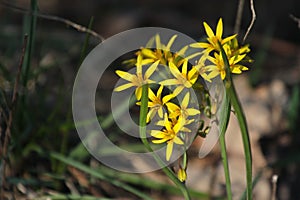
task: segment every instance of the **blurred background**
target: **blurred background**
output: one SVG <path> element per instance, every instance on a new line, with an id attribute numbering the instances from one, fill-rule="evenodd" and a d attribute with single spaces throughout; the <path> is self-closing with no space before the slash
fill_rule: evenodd
<path id="1" fill-rule="evenodd" d="M 128 199 L 143 199 L 134 192 L 130 192 L 126 188 L 131 187 L 156 199 L 182 199 L 179 193 L 160 171 L 141 175 L 120 173 L 107 168 L 94 160 L 81 144 L 74 127 L 71 108 L 72 98 L 72 89 L 76 74 L 83 59 L 101 41 L 97 38 L 78 31 L 68 24 L 68 20 L 80 25 L 87 27 L 91 24 L 91 29 L 105 38 L 129 29 L 148 26 L 162 27 L 177 30 L 197 40 L 204 36 L 203 20 L 214 27 L 221 16 L 224 23 L 224 35 L 231 35 L 234 31 L 239 0 L 218 1 L 168 0 L 153 1 L 147 0 L 133 1 L 109 0 L 90 0 L 40 1 L 18 0 L 0 1 L 0 78 L 1 100 L 0 114 L 1 150 L 1 198 L 6 199 L 91 199 L 95 198 Z M 245 43 L 249 43 L 252 50 L 250 54 L 254 62 L 249 66 L 250 70 L 238 76 L 234 76 L 236 87 L 247 117 L 251 139 L 255 185 L 254 190 L 254 199 L 270 199 L 274 187 L 278 199 L 300 199 L 299 187 L 300 183 L 300 137 L 299 133 L 300 87 L 300 1 L 294 0 L 253 0 L 257 17 L 253 27 Z M 218 144 L 208 156 L 200 160 L 197 156 L 199 145 L 197 141 L 189 150 L 189 160 L 187 185 L 194 190 L 193 199 L 224 199 L 226 195 L 224 177 Z M 227 136 L 228 153 L 234 199 L 240 199 L 245 189 L 245 172 L 242 142 L 236 117 L 232 114 Z M 125 141 L 118 141 L 118 129 L 105 118 L 109 113 L 110 94 L 117 77 L 112 70 L 107 72 L 100 82 L 101 90 L 96 99 L 96 109 L 101 115 L 99 120 L 105 122 L 114 142 L 129 146 L 129 138 L 121 138 Z M 13 89 L 18 72 L 18 68 L 25 33 L 29 34 L 30 52 L 25 55 L 18 92 L 19 97 L 16 103 L 12 105 Z M 250 1 L 245 0 L 238 39 L 242 40 L 251 20 Z M 5 151 L 5 135 L 8 128 L 12 131 L 9 143 Z M 35 17 L 29 14 L 35 6 L 39 15 Z M 273 175 L 278 175 L 277 188 L 272 183 Z M 9 117 L 12 112 L 12 120 L 9 124 Z"/>

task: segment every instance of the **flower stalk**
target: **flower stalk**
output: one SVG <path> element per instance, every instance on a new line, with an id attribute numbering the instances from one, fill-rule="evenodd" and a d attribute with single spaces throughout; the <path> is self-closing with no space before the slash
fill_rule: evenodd
<path id="1" fill-rule="evenodd" d="M 153 156 L 157 163 L 161 166 L 163 171 L 174 183 L 181 191 L 185 199 L 186 200 L 190 200 L 191 198 L 189 193 L 184 183 L 181 182 L 170 168 L 165 166 L 164 162 L 163 162 L 159 156 L 154 153 L 151 147 L 148 142 L 146 134 L 146 128 L 147 122 L 146 124 L 148 109 L 148 88 L 149 88 L 148 84 L 145 84 L 141 87 L 142 91 L 141 99 L 140 114 L 139 120 L 140 130 L 140 137 L 147 150 L 150 152 L 152 152 Z"/>
<path id="2" fill-rule="evenodd" d="M 220 43 L 219 43 L 221 54 L 224 61 L 225 68 L 226 72 L 226 76 L 224 82 L 226 90 L 226 92 L 228 95 L 231 103 L 233 107 L 238 120 L 242 136 L 245 157 L 246 173 L 247 195 L 247 199 L 250 200 L 252 199 L 252 161 L 251 148 L 248 130 L 246 119 L 240 102 L 237 95 L 231 75 L 229 62 L 226 54 Z"/>

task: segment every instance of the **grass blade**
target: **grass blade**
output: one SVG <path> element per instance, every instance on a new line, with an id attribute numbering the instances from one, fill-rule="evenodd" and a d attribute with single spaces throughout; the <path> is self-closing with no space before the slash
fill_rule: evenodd
<path id="1" fill-rule="evenodd" d="M 247 195 L 247 199 L 250 200 L 252 199 L 252 162 L 251 147 L 249 137 L 248 129 L 246 119 L 240 102 L 237 95 L 231 75 L 229 62 L 226 54 L 220 43 L 220 48 L 222 57 L 224 62 L 226 73 L 225 83 L 226 93 L 229 95 L 230 101 L 233 107 L 237 117 L 241 132 L 244 150 L 245 157 L 246 173 Z"/>
<path id="2" fill-rule="evenodd" d="M 221 111 L 220 122 L 221 120 L 220 127 L 220 132 L 221 132 L 219 140 L 221 148 L 221 153 L 222 161 L 224 169 L 225 179 L 226 183 L 227 199 L 230 200 L 232 199 L 232 195 L 231 184 L 229 168 L 228 163 L 227 153 L 226 146 L 225 135 L 230 117 L 230 112 L 231 106 L 228 94 L 225 93 L 225 99 L 224 106 Z"/>
<path id="3" fill-rule="evenodd" d="M 119 187 L 143 199 L 148 200 L 153 200 L 149 196 L 142 192 L 129 185 L 119 181 L 116 179 L 112 179 L 107 177 L 98 171 L 87 166 L 72 159 L 66 157 L 58 153 L 53 152 L 49 154 L 51 157 L 60 161 L 66 164 L 74 167 L 96 178 L 98 178 L 104 181 L 106 181 L 110 183 L 115 186 Z"/>

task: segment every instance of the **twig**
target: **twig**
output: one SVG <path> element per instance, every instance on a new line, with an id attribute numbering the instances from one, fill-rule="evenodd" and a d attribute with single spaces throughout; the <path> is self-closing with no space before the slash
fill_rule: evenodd
<path id="1" fill-rule="evenodd" d="M 243 12 L 244 4 L 245 1 L 243 0 L 239 0 L 238 6 L 236 19 L 234 29 L 234 33 L 238 34 L 240 30 L 240 28 L 242 17 Z"/>
<path id="2" fill-rule="evenodd" d="M 3 161 L 2 170 L 2 178 L 1 183 L 2 181 L 1 190 L 1 194 L 3 194 L 5 192 L 3 192 L 5 184 L 5 183 L 6 161 L 8 145 L 11 137 L 11 130 L 13 118 L 13 113 L 16 103 L 18 94 L 18 90 L 20 78 L 21 71 L 22 69 L 25 52 L 26 51 L 28 35 L 25 35 L 22 47 L 22 52 L 19 63 L 15 82 L 13 92 L 11 103 L 11 106 L 9 110 L 8 117 L 6 124 L 6 126 L 4 138 L 4 142 L 2 148 L 2 163 Z M 5 198 L 1 195 L 1 199 L 3 199 Z"/>
<path id="3" fill-rule="evenodd" d="M 274 174 L 272 177 L 272 181 L 271 179 L 272 185 L 272 191 L 271 200 L 276 200 L 276 193 L 277 187 L 278 175 Z"/>
<path id="4" fill-rule="evenodd" d="M 250 7 L 252 14 L 252 18 L 249 26 L 248 27 L 248 28 L 244 36 L 243 41 L 244 43 L 251 30 L 253 26 L 256 19 L 256 14 L 254 6 L 254 4 L 253 0 L 250 0 Z"/>
<path id="5" fill-rule="evenodd" d="M 295 21 L 297 24 L 298 22 L 298 27 L 300 30 L 300 18 L 295 17 L 295 16 L 291 14 L 289 15 L 291 19 Z"/>
<path id="6" fill-rule="evenodd" d="M 96 32 L 92 30 L 74 22 L 70 20 L 60 17 L 52 15 L 45 14 L 39 13 L 33 13 L 30 11 L 26 9 L 19 7 L 16 6 L 6 2 L 1 2 L 1 4 L 5 7 L 13 9 L 19 12 L 27 14 L 34 15 L 38 17 L 54 21 L 62 22 L 68 26 L 72 27 L 78 31 L 81 32 L 88 33 L 97 38 L 102 42 L 103 40 L 104 42 L 104 38 Z"/>

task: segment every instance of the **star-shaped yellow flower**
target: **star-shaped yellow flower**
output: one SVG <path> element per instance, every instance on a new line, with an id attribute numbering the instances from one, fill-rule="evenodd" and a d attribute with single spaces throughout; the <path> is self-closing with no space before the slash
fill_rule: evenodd
<path id="1" fill-rule="evenodd" d="M 153 89 L 149 88 L 148 96 L 149 100 L 148 103 L 148 107 L 150 108 L 147 114 L 147 117 L 146 122 L 149 123 L 152 118 L 157 114 L 158 114 L 159 118 L 163 119 L 164 115 L 164 105 L 166 105 L 166 106 L 171 103 L 169 101 L 175 96 L 172 94 L 166 95 L 162 97 L 162 92 L 164 87 L 162 85 L 158 88 L 156 96 L 155 93 L 151 90 Z M 140 102 L 137 102 L 137 105 L 140 105 Z"/>
<path id="2" fill-rule="evenodd" d="M 164 129 L 160 130 L 152 130 L 150 135 L 157 139 L 152 140 L 153 143 L 158 144 L 167 142 L 166 156 L 166 160 L 169 161 L 173 150 L 173 147 L 174 143 L 177 144 L 183 145 L 184 143 L 180 137 L 178 137 L 178 134 L 181 130 L 184 124 L 184 120 L 180 118 L 178 120 L 176 124 L 174 124 L 170 121 L 169 121 L 167 113 L 165 113 L 164 120 Z"/>
<path id="3" fill-rule="evenodd" d="M 139 55 L 137 59 L 136 68 L 136 74 L 131 74 L 127 72 L 119 70 L 116 70 L 116 74 L 120 77 L 130 82 L 122 85 L 121 85 L 114 89 L 114 91 L 121 91 L 127 89 L 131 87 L 136 87 L 135 93 L 137 101 L 141 99 L 142 91 L 142 86 L 145 84 L 155 83 L 155 81 L 151 80 L 150 77 L 153 74 L 157 67 L 159 63 L 159 61 L 157 61 L 150 66 L 146 71 L 144 75 L 142 73 L 143 59 L 141 55 Z"/>
<path id="4" fill-rule="evenodd" d="M 214 56 L 215 57 L 211 57 L 207 58 L 214 64 L 206 67 L 211 71 L 210 74 L 207 76 L 214 77 L 215 77 L 220 74 L 220 75 L 223 81 L 224 80 L 226 76 L 226 72 L 224 62 L 221 53 L 219 54 L 215 53 Z M 245 58 L 246 54 L 241 54 L 243 55 L 237 55 L 230 57 L 229 58 L 230 71 L 233 73 L 238 74 L 243 73 L 241 72 L 249 69 L 245 66 L 238 64 L 239 62 Z M 228 54 L 230 49 L 231 48 L 225 45 L 224 48 L 226 54 Z"/>
<path id="5" fill-rule="evenodd" d="M 177 105 L 173 103 L 169 103 L 167 106 L 170 114 L 169 115 L 170 118 L 175 118 L 179 116 L 180 117 L 186 120 L 187 120 L 189 116 L 194 116 L 198 114 L 200 114 L 200 112 L 198 109 L 192 108 L 188 108 L 190 99 L 190 94 L 191 93 L 187 92 L 184 97 L 182 101 L 181 103 L 180 101 L 180 106 Z"/>
<path id="6" fill-rule="evenodd" d="M 208 76 L 207 72 L 209 71 L 209 67 L 208 69 L 205 63 L 205 62 L 209 56 L 208 55 L 207 53 L 204 53 L 200 58 L 199 60 L 194 67 L 198 72 L 201 77 L 205 80 L 209 82 L 211 82 L 212 77 Z"/>
<path id="7" fill-rule="evenodd" d="M 212 51 L 212 50 L 219 51 L 220 51 L 219 42 L 222 46 L 223 45 L 231 40 L 237 36 L 235 35 L 233 35 L 222 39 L 223 31 L 223 25 L 222 18 L 220 18 L 218 22 L 216 30 L 216 35 L 210 27 L 206 22 L 203 23 L 206 33 L 208 37 L 207 39 L 208 43 L 198 42 L 200 43 L 194 43 L 190 45 L 191 47 L 198 48 L 203 48 L 205 49 L 204 52 L 208 53 Z"/>
<path id="8" fill-rule="evenodd" d="M 198 73 L 196 69 L 193 66 L 192 69 L 188 71 L 187 65 L 189 61 L 185 60 L 182 66 L 182 72 L 180 72 L 178 68 L 173 62 L 169 62 L 169 67 L 170 71 L 175 78 L 173 79 L 168 79 L 160 82 L 159 84 L 165 85 L 166 86 L 171 85 L 175 85 L 177 86 L 173 92 L 173 93 L 176 97 L 184 88 L 191 88 L 192 86 L 196 81 L 198 77 Z"/>
<path id="9" fill-rule="evenodd" d="M 141 49 L 138 53 L 138 54 L 142 54 L 149 62 L 156 62 L 158 59 L 160 62 L 160 64 L 167 65 L 168 62 L 172 61 L 177 64 L 180 60 L 181 61 L 184 56 L 185 53 L 189 46 L 185 46 L 182 48 L 177 52 L 171 52 L 171 47 L 176 39 L 178 35 L 173 35 L 168 42 L 167 45 L 162 44 L 161 41 L 160 37 L 157 33 L 157 35 L 149 41 L 145 48 L 141 48 Z M 155 42 L 155 43 L 156 49 L 148 48 L 153 46 L 153 42 Z"/>

